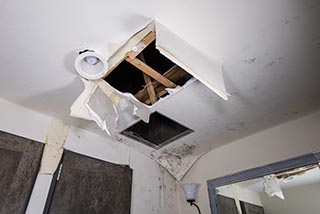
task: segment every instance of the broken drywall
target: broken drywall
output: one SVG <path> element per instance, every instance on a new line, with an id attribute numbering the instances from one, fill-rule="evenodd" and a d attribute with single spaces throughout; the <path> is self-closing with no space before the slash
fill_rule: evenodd
<path id="1" fill-rule="evenodd" d="M 188 144 L 178 140 L 174 144 L 171 144 L 162 149 L 156 150 L 145 146 L 131 140 L 126 139 L 118 133 L 127 128 L 139 120 L 148 122 L 150 113 L 152 113 L 157 105 L 161 105 L 160 101 L 151 106 L 147 106 L 136 99 L 132 94 L 119 92 L 105 81 L 101 79 L 92 81 L 82 80 L 85 89 L 71 107 L 71 116 L 95 121 L 100 128 L 105 131 L 113 138 L 133 148 L 143 154 L 155 160 L 177 179 L 180 180 L 194 163 L 205 153 L 210 149 L 204 148 L 199 149 L 198 145 Z M 181 39 L 166 27 L 152 20 L 149 24 L 135 34 L 112 54 L 107 56 L 109 71 L 110 72 L 125 59 L 127 53 L 131 51 L 137 51 L 143 47 L 143 43 L 139 42 L 151 32 L 156 32 L 156 48 L 165 56 L 192 75 L 224 99 L 227 100 L 229 94 L 226 92 L 222 74 L 222 64 L 217 61 L 206 56 Z M 187 82 L 185 86 L 167 90 L 170 95 L 177 93 L 195 81 L 194 79 Z"/>
<path id="2" fill-rule="evenodd" d="M 82 79 L 84 86 L 84 90 L 71 107 L 71 116 L 95 121 L 100 128 L 108 133 L 108 135 L 113 136 L 140 118 L 147 123 L 149 120 L 149 116 L 151 112 L 150 107 L 141 103 L 132 95 L 128 93 L 121 93 L 115 89 L 106 82 L 102 80 L 90 81 Z"/>
<path id="3" fill-rule="evenodd" d="M 127 53 L 132 50 L 137 51 L 142 48 L 140 41 L 149 33 L 153 31 L 156 33 L 156 48 L 159 49 L 162 54 L 179 66 L 189 73 L 221 97 L 226 100 L 230 94 L 226 92 L 222 72 L 222 63 L 203 54 L 192 46 L 180 38 L 169 29 L 163 25 L 156 21 L 151 21 L 146 27 L 139 31 L 133 36 L 109 58 L 108 62 L 109 64 L 109 71 L 111 71 L 125 59 Z"/>
<path id="4" fill-rule="evenodd" d="M 214 59 L 211 59 L 203 54 L 186 42 L 173 33 L 173 32 L 160 23 L 156 22 L 156 46 L 160 51 L 164 55 L 189 73 L 221 97 L 227 101 L 229 95 L 226 91 L 222 74 L 222 63 Z"/>

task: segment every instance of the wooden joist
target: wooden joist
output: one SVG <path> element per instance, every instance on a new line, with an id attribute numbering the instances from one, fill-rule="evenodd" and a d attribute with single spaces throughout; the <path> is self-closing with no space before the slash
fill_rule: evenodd
<path id="1" fill-rule="evenodd" d="M 175 66 L 172 68 L 164 74 L 162 75 L 174 82 L 178 81 L 179 80 L 187 75 L 186 71 L 185 71 L 181 68 L 177 66 Z M 163 86 L 163 85 L 156 81 L 153 81 L 152 84 L 156 94 L 157 99 L 158 98 L 166 94 L 167 94 L 166 87 Z M 144 88 L 144 89 L 135 94 L 135 97 L 142 102 L 146 104 L 151 104 L 151 101 L 148 96 L 147 87 Z"/>
<path id="2" fill-rule="evenodd" d="M 126 54 L 126 56 L 131 58 L 132 59 L 133 59 L 139 55 L 145 48 L 155 40 L 155 34 L 154 32 L 150 32 L 145 38 L 141 40 L 141 42 L 137 44 L 135 48 Z"/>
<path id="3" fill-rule="evenodd" d="M 143 73 L 144 80 L 146 84 L 147 91 L 149 96 L 150 103 L 153 104 L 157 101 L 157 97 L 153 86 L 152 84 L 152 80 L 147 74 Z M 142 53 L 139 55 L 141 60 L 145 63 L 145 58 L 143 53 Z"/>
<path id="4" fill-rule="evenodd" d="M 126 56 L 121 59 L 121 60 L 112 67 L 111 67 L 103 78 L 104 78 L 109 75 L 112 71 L 124 61 L 127 57 L 134 58 L 140 54 L 145 48 L 155 40 L 156 36 L 154 32 L 150 32 L 147 36 L 140 41 L 133 49 L 135 49 L 136 50 L 132 50 L 126 54 Z M 137 48 L 138 47 L 140 48 Z"/>
<path id="5" fill-rule="evenodd" d="M 140 60 L 136 58 L 132 59 L 129 57 L 127 57 L 126 60 L 127 61 L 137 68 L 139 69 L 146 74 L 162 84 L 163 85 L 168 88 L 175 88 L 176 86 L 176 85 L 165 77 L 149 66 L 145 64 L 145 63 Z"/>
<path id="6" fill-rule="evenodd" d="M 151 78 L 147 75 L 148 74 L 143 73 L 144 79 L 146 83 L 147 93 L 148 91 L 149 99 L 150 103 L 153 104 L 157 101 L 157 97 L 155 91 L 153 87 Z"/>

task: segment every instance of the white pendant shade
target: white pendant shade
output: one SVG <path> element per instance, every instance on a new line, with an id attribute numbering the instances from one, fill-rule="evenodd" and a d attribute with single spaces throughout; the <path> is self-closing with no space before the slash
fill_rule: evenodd
<path id="1" fill-rule="evenodd" d="M 197 183 L 182 183 L 181 186 L 183 187 L 186 197 L 187 202 L 189 200 L 195 200 L 195 196 L 197 188 L 200 185 Z"/>

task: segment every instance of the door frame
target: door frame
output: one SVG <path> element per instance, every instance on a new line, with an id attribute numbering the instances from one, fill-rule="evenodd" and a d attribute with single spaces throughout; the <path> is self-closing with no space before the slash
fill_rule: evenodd
<path id="1" fill-rule="evenodd" d="M 208 180 L 207 182 L 210 204 L 211 210 L 211 214 L 218 214 L 217 197 L 217 193 L 216 188 L 219 187 L 239 182 L 265 176 L 267 175 L 276 173 L 294 168 L 302 167 L 302 166 L 314 164 L 318 164 L 320 160 L 320 152 L 315 152 L 308 154 L 304 155 L 290 159 L 270 164 L 264 166 L 251 169 L 232 174 L 214 179 Z"/>

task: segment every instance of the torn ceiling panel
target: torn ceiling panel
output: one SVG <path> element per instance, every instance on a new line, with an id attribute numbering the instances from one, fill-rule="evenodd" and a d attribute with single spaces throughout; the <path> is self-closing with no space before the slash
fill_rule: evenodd
<path id="1" fill-rule="evenodd" d="M 84 91 L 74 103 L 71 107 L 71 116 L 84 119 L 88 119 L 96 122 L 99 128 L 107 132 L 111 136 L 125 128 L 135 122 L 136 120 L 141 119 L 146 122 L 150 121 L 149 120 L 150 110 L 148 106 L 144 105 L 137 100 L 133 95 L 126 93 L 122 93 L 118 91 L 112 87 L 106 82 L 102 80 L 93 81 L 89 81 L 82 79 L 84 86 Z"/>
<path id="2" fill-rule="evenodd" d="M 201 82 L 220 96 L 227 101 L 229 95 L 226 91 L 222 74 L 222 63 L 215 59 L 211 59 L 203 54 L 186 42 L 181 39 L 170 30 L 164 26 L 157 22 L 156 23 L 156 31 L 157 35 L 156 46 L 160 51 L 164 55 L 171 60 L 184 69 Z"/>

